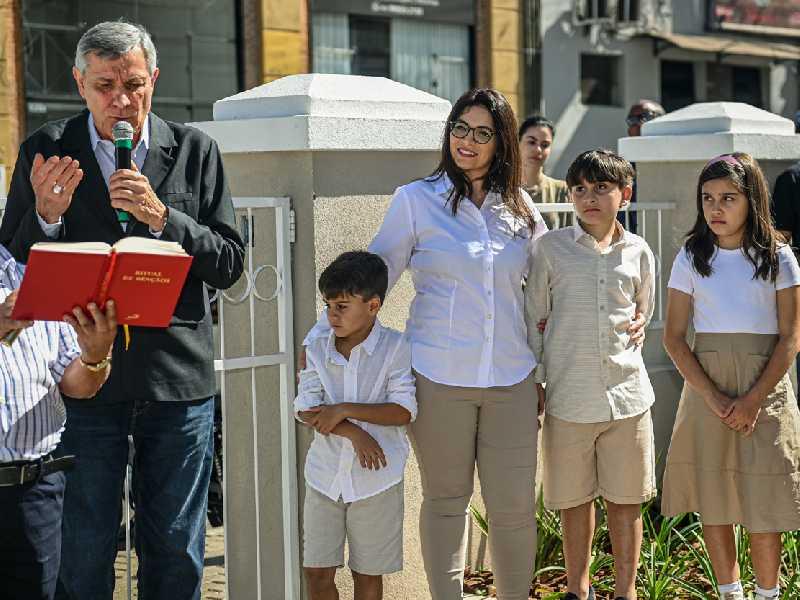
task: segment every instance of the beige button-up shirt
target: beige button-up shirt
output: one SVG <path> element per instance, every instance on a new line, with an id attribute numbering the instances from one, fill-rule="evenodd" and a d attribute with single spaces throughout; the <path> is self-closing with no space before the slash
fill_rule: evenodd
<path id="1" fill-rule="evenodd" d="M 645 368 L 641 351 L 632 344 L 627 330 L 638 309 L 649 322 L 653 312 L 655 261 L 652 251 L 643 239 L 623 229 L 619 224 L 616 238 L 608 248 L 601 249 L 594 238 L 577 225 L 549 232 L 538 240 L 525 292 L 525 309 L 529 343 L 539 363 L 535 371 L 536 382 L 546 383 L 547 400 L 546 413 L 560 419 L 578 423 L 597 423 L 631 417 L 645 412 L 654 402 L 654 393 Z M 535 325 L 542 319 L 548 319 L 543 335 Z"/>

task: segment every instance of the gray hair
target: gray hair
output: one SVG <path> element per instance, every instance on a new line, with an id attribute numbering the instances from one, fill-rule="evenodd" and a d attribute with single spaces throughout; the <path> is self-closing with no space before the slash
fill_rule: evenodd
<path id="1" fill-rule="evenodd" d="M 80 39 L 77 46 L 74 65 L 81 73 L 85 73 L 87 62 L 86 58 L 88 54 L 94 54 L 103 59 L 116 59 L 138 48 L 142 49 L 147 65 L 149 73 L 153 74 L 157 65 L 157 53 L 149 33 L 143 26 L 122 21 L 111 21 L 98 23 L 86 31 Z"/>

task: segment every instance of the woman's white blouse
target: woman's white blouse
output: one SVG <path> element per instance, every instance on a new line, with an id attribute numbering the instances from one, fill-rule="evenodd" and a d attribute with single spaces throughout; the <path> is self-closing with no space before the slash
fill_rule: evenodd
<path id="1" fill-rule="evenodd" d="M 527 342 L 522 285 L 531 261 L 534 240 L 547 231 L 545 223 L 525 192 L 521 192 L 536 218 L 533 234 L 526 223 L 514 217 L 503 204 L 498 193 L 489 193 L 480 209 L 467 199 L 462 200 L 454 217 L 448 197 L 452 185 L 447 177 L 435 181 L 419 180 L 397 188 L 382 225 L 368 249 L 383 258 L 388 265 L 390 290 L 406 268 L 410 270 L 416 294 L 410 308 L 406 329 L 411 342 L 412 367 L 430 380 L 447 385 L 469 387 L 509 386 L 522 381 L 537 364 Z"/>

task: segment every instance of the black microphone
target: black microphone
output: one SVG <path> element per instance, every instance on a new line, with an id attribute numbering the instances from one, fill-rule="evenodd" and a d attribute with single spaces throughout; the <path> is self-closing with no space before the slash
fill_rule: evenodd
<path id="1" fill-rule="evenodd" d="M 132 125 L 128 122 L 123 120 L 116 123 L 112 129 L 112 137 L 114 142 L 115 152 L 115 169 L 131 169 L 131 159 L 133 144 L 134 131 Z M 123 210 L 118 209 L 116 210 L 118 222 L 123 225 L 128 223 L 130 219 L 129 213 Z"/>

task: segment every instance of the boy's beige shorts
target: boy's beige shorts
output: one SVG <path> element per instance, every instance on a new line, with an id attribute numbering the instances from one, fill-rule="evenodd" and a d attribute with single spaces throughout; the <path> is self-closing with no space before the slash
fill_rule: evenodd
<path id="1" fill-rule="evenodd" d="M 656 496 L 655 456 L 653 428 L 650 409 L 643 413 L 629 418 L 600 423 L 572 423 L 550 416 L 545 416 L 542 434 L 544 504 L 548 509 L 557 510 L 577 507 L 600 497 L 616 504 L 641 504 Z"/>
<path id="2" fill-rule="evenodd" d="M 347 541 L 349 557 L 348 565 L 351 570 L 364 575 L 383 575 L 403 570 L 403 526 L 404 506 L 403 481 L 376 495 L 350 503 L 344 503 L 341 498 L 336 502 L 306 484 L 306 492 L 303 517 L 304 567 L 317 568 L 342 567 L 344 563 L 345 540 Z"/>

